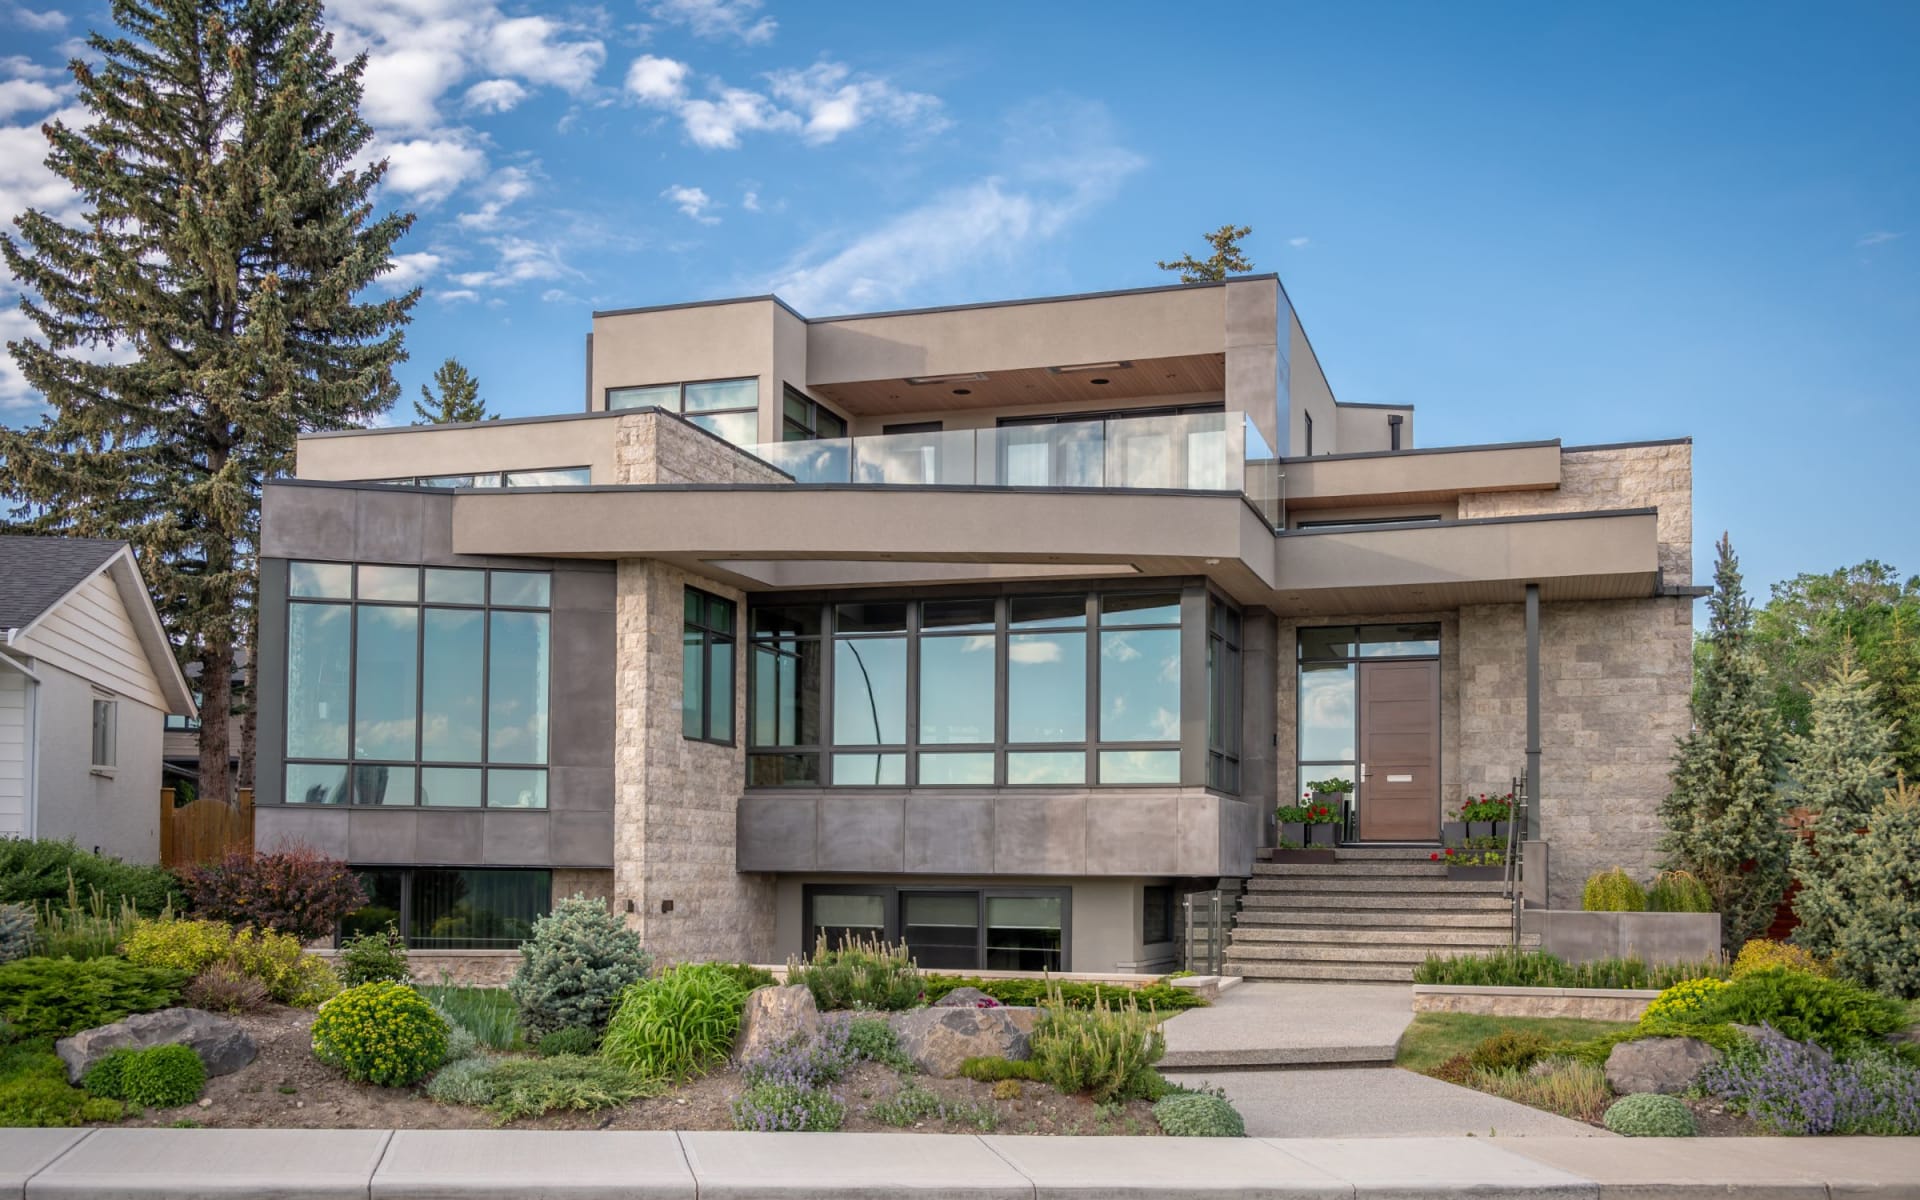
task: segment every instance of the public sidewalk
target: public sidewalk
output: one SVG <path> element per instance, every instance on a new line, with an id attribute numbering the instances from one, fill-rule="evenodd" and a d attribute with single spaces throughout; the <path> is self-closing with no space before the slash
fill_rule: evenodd
<path id="1" fill-rule="evenodd" d="M 92 1130 L 0 1129 L 0 1197 L 88 1197 L 97 1200 L 270 1200 L 449 1200 L 453 1198 L 711 1200 L 863 1200 L 906 1196 L 958 1200 L 1210 1197 L 1301 1200 L 1402 1200 L 1433 1196 L 1480 1200 L 1644 1200 L 1739 1195 L 1778 1200 L 1920 1200 L 1920 1139 L 1303 1139 L 1297 1140 L 929 1135 L 514 1131 L 201 1130 L 108 1128 Z"/>

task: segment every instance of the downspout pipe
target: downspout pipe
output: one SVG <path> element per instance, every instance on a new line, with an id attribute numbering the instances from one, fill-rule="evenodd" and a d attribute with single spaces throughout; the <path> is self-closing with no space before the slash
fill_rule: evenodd
<path id="1" fill-rule="evenodd" d="M 1540 597 L 1538 583 L 1528 583 L 1525 589 L 1526 697 L 1526 771 L 1529 802 L 1527 808 L 1527 839 L 1536 841 L 1541 839 L 1541 799 L 1543 792 L 1541 777 L 1540 635 Z"/>

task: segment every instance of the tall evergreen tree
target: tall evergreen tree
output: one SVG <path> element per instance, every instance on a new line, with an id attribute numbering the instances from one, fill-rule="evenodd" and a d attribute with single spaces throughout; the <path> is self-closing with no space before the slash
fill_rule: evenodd
<path id="1" fill-rule="evenodd" d="M 1813 696 L 1807 732 L 1788 738 L 1787 798 L 1790 804 L 1808 810 L 1804 826 L 1792 843 L 1791 870 L 1800 887 L 1793 906 L 1800 923 L 1793 939 L 1821 956 L 1831 955 L 1852 905 L 1845 893 L 1852 875 L 1849 863 L 1871 811 L 1893 784 L 1893 728 L 1877 706 L 1877 690 L 1847 648 Z"/>
<path id="2" fill-rule="evenodd" d="M 1227 224 L 1203 236 L 1213 251 L 1205 260 L 1196 259 L 1189 253 L 1174 261 L 1158 261 L 1157 266 L 1162 270 L 1178 272 L 1182 284 L 1191 284 L 1222 281 L 1230 274 L 1245 274 L 1254 268 L 1238 244 L 1240 239 L 1251 234 L 1251 227 Z"/>
<path id="3" fill-rule="evenodd" d="M 1669 866 L 1689 870 L 1706 885 L 1722 918 L 1723 944 L 1733 950 L 1769 925 L 1787 884 L 1790 837 L 1778 781 L 1782 759 L 1778 724 L 1757 658 L 1749 643 L 1754 617 L 1728 537 L 1719 540 L 1709 626 L 1692 703 L 1693 729 L 1678 742 L 1671 778 L 1673 787 L 1659 809 L 1667 829 L 1661 844 Z"/>
<path id="4" fill-rule="evenodd" d="M 421 398 L 413 403 L 416 414 L 423 422 L 436 424 L 487 420 L 490 416 L 484 401 L 478 397 L 478 382 L 457 359 L 450 357 L 433 374 L 434 385 L 440 390 L 438 396 L 426 385 L 420 386 Z"/>
<path id="5" fill-rule="evenodd" d="M 1866 816 L 1867 829 L 1850 856 L 1846 870 L 1850 907 L 1835 939 L 1836 965 L 1841 974 L 1861 984 L 1907 998 L 1920 997 L 1920 851 L 1920 788 L 1911 788 L 1902 778 Z"/>
<path id="6" fill-rule="evenodd" d="M 70 65 L 89 123 L 79 130 L 51 122 L 49 166 L 84 198 L 88 215 L 76 228 L 29 210 L 0 241 L 8 267 L 29 292 L 21 304 L 40 336 L 8 345 L 26 380 L 43 394 L 50 412 L 37 427 L 0 433 L 0 460 L 19 499 L 15 525 L 31 532 L 124 538 L 134 544 L 181 658 L 201 665 L 201 795 L 225 797 L 230 789 L 228 721 L 236 647 L 253 641 L 255 560 L 262 479 L 287 472 L 298 432 L 355 426 L 390 407 L 398 392 L 391 369 L 403 357 L 402 330 L 419 291 L 366 304 L 353 298 L 385 270 L 411 215 L 374 216 L 370 197 L 386 166 L 353 165 L 372 133 L 358 113 L 365 56 L 338 64 L 316 0 L 113 0 L 114 35 L 89 35 L 95 61 Z M 98 362 L 103 347 L 133 361 Z"/>

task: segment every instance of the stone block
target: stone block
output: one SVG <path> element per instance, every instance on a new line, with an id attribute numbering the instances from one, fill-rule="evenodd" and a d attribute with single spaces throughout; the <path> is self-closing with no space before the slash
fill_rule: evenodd
<path id="1" fill-rule="evenodd" d="M 69 1081 L 77 1084 L 92 1067 L 116 1049 L 144 1049 L 165 1045 L 188 1045 L 198 1054 L 210 1077 L 232 1073 L 252 1062 L 258 1052 L 252 1039 L 235 1021 L 198 1009 L 173 1007 L 136 1015 L 57 1040 L 55 1051 L 66 1064 Z"/>
<path id="2" fill-rule="evenodd" d="M 733 1050 L 735 1060 L 744 1062 L 801 1037 L 813 1037 L 821 1028 L 821 1018 L 811 992 L 805 985 L 760 987 L 749 994 Z"/>
<path id="3" fill-rule="evenodd" d="M 1704 1069 L 1721 1060 L 1720 1052 L 1702 1040 L 1681 1038 L 1646 1038 L 1613 1046 L 1605 1065 L 1606 1082 L 1619 1095 L 1643 1093 L 1680 1094 L 1689 1089 Z"/>
<path id="4" fill-rule="evenodd" d="M 938 1078 L 950 1078 L 958 1074 L 960 1066 L 968 1057 L 996 1057 L 1020 1060 L 1030 1057 L 1030 1037 L 1039 1020 L 1039 1009 L 1003 1006 L 992 1008 L 929 1007 L 892 1015 L 890 1021 L 901 1042 L 902 1049 L 919 1068 Z"/>

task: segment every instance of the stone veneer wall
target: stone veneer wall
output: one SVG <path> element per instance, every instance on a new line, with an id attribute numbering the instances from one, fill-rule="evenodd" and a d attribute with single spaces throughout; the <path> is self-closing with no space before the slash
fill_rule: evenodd
<path id="1" fill-rule="evenodd" d="M 616 482 L 623 484 L 792 483 L 791 478 L 767 463 L 684 421 L 652 411 L 638 411 L 619 419 L 616 449 Z"/>
<path id="2" fill-rule="evenodd" d="M 1542 605 L 1541 622 L 1542 832 L 1550 844 L 1550 907 L 1578 909 L 1582 884 L 1592 872 L 1619 865 L 1645 883 L 1655 871 L 1661 826 L 1656 808 L 1669 790 L 1668 772 L 1675 740 L 1689 728 L 1693 602 L 1685 596 Z M 1459 612 L 1461 751 L 1466 791 L 1505 790 L 1510 777 L 1524 765 L 1526 717 L 1524 610 L 1518 605 L 1467 606 Z"/>
<path id="3" fill-rule="evenodd" d="M 1457 513 L 1461 519 L 1516 515 L 1656 507 L 1660 568 L 1665 585 L 1686 585 L 1692 582 L 1691 441 L 1681 441 L 1603 449 L 1566 451 L 1561 456 L 1562 480 L 1558 490 L 1461 494 Z"/>
<path id="4" fill-rule="evenodd" d="M 611 908 L 613 904 L 614 871 L 601 869 L 555 869 L 552 873 L 552 895 L 555 902 L 578 895 L 591 899 L 600 900 Z"/>

